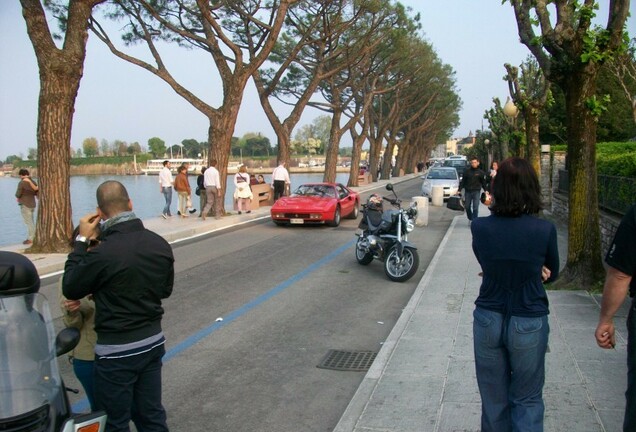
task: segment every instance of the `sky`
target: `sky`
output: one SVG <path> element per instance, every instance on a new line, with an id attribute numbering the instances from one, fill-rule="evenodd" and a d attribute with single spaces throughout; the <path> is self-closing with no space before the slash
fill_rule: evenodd
<path id="1" fill-rule="evenodd" d="M 208 120 L 155 75 L 112 55 L 97 38 L 89 35 L 84 73 L 75 107 L 71 144 L 74 149 L 81 148 L 84 138 L 95 137 L 99 140 L 137 142 L 146 148 L 148 139 L 158 136 L 171 146 L 185 139 L 207 140 Z M 412 8 L 413 14 L 420 13 L 423 37 L 432 45 L 443 62 L 452 66 L 456 73 L 457 90 L 463 102 L 459 126 L 453 133 L 453 137 L 464 137 L 482 128 L 488 129 L 487 121 L 483 119 L 484 112 L 492 106 L 492 97 L 498 97 L 504 102 L 508 93 L 503 63 L 520 64 L 531 54 L 519 41 L 513 10 L 509 3 L 501 5 L 501 0 L 402 0 L 402 4 Z M 17 0 L 1 0 L 0 5 L 0 161 L 13 154 L 27 156 L 29 148 L 36 148 L 37 111 L 39 80 L 35 56 Z M 192 91 L 217 108 L 221 100 L 221 88 L 212 62 L 201 52 L 165 45 L 160 48 L 170 71 Z M 275 134 L 260 106 L 256 91 L 250 81 L 247 88 L 233 136 L 240 136 L 250 132 L 259 132 L 276 144 Z M 631 36 L 636 35 L 636 1 L 633 1 L 627 28 Z M 302 118 L 299 127 L 310 122 L 322 112 L 308 108 Z M 607 20 L 606 6 L 598 12 L 602 25 Z M 147 58 L 145 46 L 138 46 L 134 52 Z M 57 29 L 56 24 L 50 20 L 51 29 Z M 287 110 L 281 104 L 276 109 Z"/>

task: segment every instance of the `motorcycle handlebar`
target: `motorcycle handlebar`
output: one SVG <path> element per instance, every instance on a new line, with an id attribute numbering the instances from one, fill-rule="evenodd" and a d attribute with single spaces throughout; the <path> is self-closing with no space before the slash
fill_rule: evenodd
<path id="1" fill-rule="evenodd" d="M 399 205 L 401 202 L 401 200 L 397 199 L 393 199 L 385 197 L 382 197 L 382 199 L 387 201 L 393 205 Z"/>

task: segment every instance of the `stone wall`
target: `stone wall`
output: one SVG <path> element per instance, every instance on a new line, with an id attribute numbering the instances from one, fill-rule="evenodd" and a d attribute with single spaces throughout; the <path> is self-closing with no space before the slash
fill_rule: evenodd
<path id="1" fill-rule="evenodd" d="M 549 197 L 549 205 L 547 200 L 545 200 L 546 207 L 550 208 L 552 215 L 564 223 L 568 224 L 568 214 L 569 204 L 568 195 L 561 193 L 558 189 L 558 183 L 559 170 L 564 170 L 566 156 L 565 152 L 554 152 L 551 160 L 544 161 L 542 157 L 542 186 L 549 183 L 551 185 Z M 599 224 L 603 258 L 613 239 L 621 218 L 603 211 L 599 209 Z M 549 173 L 551 174 L 547 179 L 543 177 Z M 544 166 L 544 162 L 547 162 Z"/>

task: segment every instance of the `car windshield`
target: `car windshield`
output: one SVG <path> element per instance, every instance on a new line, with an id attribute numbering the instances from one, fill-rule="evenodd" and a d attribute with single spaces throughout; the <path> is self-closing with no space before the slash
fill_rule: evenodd
<path id="1" fill-rule="evenodd" d="M 0 298 L 0 419 L 9 418 L 37 409 L 53 401 L 61 390 L 61 381 L 55 356 L 53 323 L 46 298 L 40 294 L 27 294 Z"/>
<path id="2" fill-rule="evenodd" d="M 457 175 L 456 171 L 452 170 L 431 170 L 426 178 L 431 179 L 438 179 L 455 180 L 457 179 Z"/>
<path id="3" fill-rule="evenodd" d="M 335 198 L 336 194 L 335 189 L 331 186 L 325 185 L 311 184 L 299 186 L 295 191 L 293 195 L 296 196 L 309 196 L 330 197 Z"/>

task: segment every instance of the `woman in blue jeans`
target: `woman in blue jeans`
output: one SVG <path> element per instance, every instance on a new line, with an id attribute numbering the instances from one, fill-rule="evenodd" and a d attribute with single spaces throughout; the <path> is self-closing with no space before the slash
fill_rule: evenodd
<path id="1" fill-rule="evenodd" d="M 559 265 L 556 228 L 552 223 L 537 217 L 541 207 L 539 180 L 531 165 L 525 159 L 511 158 L 502 162 L 494 181 L 493 202 L 490 216 L 476 219 L 471 224 L 473 250 L 481 266 L 483 279 L 474 314 L 473 328 L 476 375 L 482 402 L 481 431 L 543 431 L 544 406 L 542 392 L 545 379 L 545 357 L 548 341 L 548 297 L 542 284 L 554 281 L 558 277 Z"/>

